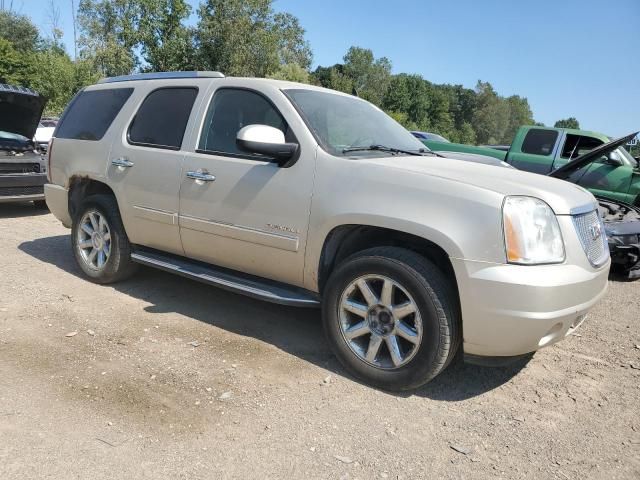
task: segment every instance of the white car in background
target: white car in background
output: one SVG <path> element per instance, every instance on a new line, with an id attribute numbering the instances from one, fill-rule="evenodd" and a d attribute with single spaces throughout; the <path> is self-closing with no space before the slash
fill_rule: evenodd
<path id="1" fill-rule="evenodd" d="M 35 135 L 33 139 L 36 144 L 41 150 L 46 151 L 49 142 L 52 136 L 56 126 L 58 122 L 58 118 L 49 118 L 43 117 L 40 121 L 37 128 Z"/>

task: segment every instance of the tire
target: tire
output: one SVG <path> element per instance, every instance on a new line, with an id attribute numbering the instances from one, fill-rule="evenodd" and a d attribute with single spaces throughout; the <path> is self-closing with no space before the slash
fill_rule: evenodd
<path id="1" fill-rule="evenodd" d="M 137 264 L 131 261 L 131 247 L 120 216 L 116 200 L 112 195 L 99 194 L 90 196 L 83 200 L 73 220 L 71 239 L 73 252 L 77 262 L 83 272 L 91 281 L 101 284 L 107 284 L 123 280 L 134 274 L 137 269 Z M 100 238 L 94 241 L 93 236 L 90 232 L 97 225 Z M 92 255 L 95 249 L 96 254 Z"/>
<path id="2" fill-rule="evenodd" d="M 33 204 L 36 209 L 47 210 L 49 209 L 45 200 L 36 200 L 38 201 L 33 201 Z"/>
<path id="3" fill-rule="evenodd" d="M 351 374 L 369 384 L 385 390 L 394 391 L 414 389 L 428 382 L 448 366 L 455 356 L 461 342 L 460 316 L 456 289 L 442 272 L 430 261 L 417 253 L 397 247 L 377 247 L 360 252 L 343 261 L 329 277 L 323 297 L 323 326 L 331 348 L 342 364 Z M 369 302 L 359 282 L 364 282 L 373 296 L 369 295 Z M 384 291 L 389 282 L 393 285 L 387 291 L 393 292 L 385 295 Z M 370 356 L 368 352 L 375 352 L 376 345 L 380 345 L 376 355 Z M 390 308 L 379 304 L 395 306 Z"/>

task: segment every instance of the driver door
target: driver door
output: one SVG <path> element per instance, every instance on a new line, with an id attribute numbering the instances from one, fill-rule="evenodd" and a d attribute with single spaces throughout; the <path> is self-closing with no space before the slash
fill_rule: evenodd
<path id="1" fill-rule="evenodd" d="M 293 109 L 282 93 L 274 90 L 269 98 L 263 93 L 244 88 L 224 87 L 216 88 L 211 95 L 202 127 L 198 135 L 194 135 L 193 148 L 185 155 L 180 191 L 179 223 L 181 240 L 186 256 L 220 266 L 296 285 L 302 285 L 305 247 L 314 175 L 315 149 L 310 144 L 300 145 L 297 161 L 287 168 L 280 167 L 273 159 L 240 151 L 236 144 L 236 136 L 239 130 L 247 125 L 257 124 L 268 125 L 282 130 L 288 142 L 299 142 L 289 125 L 295 122 Z"/>

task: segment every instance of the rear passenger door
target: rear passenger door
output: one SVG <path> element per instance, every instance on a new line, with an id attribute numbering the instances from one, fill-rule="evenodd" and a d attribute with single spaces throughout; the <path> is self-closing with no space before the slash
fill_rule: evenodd
<path id="1" fill-rule="evenodd" d="M 197 87 L 177 85 L 152 89 L 146 88 L 135 98 L 117 136 L 112 145 L 107 167 L 107 177 L 117 196 L 125 228 L 132 243 L 159 249 L 178 254 L 183 254 L 178 225 L 179 192 L 183 157 L 182 144 L 190 119 L 191 113 L 199 92 Z"/>

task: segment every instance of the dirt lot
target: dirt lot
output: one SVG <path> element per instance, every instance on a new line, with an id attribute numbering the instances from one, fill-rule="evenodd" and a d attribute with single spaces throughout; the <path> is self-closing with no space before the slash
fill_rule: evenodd
<path id="1" fill-rule="evenodd" d="M 96 286 L 83 279 L 71 256 L 68 233 L 50 213 L 36 213 L 30 205 L 0 206 L 0 479 L 269 478 L 401 479 L 420 478 L 640 478 L 640 283 L 611 282 L 609 291 L 576 336 L 538 353 L 528 364 L 493 370 L 456 363 L 432 383 L 410 395 L 396 395 L 377 391 L 353 380 L 342 370 L 324 343 L 318 312 L 261 303 L 147 268 L 129 281 L 113 286 Z"/>

